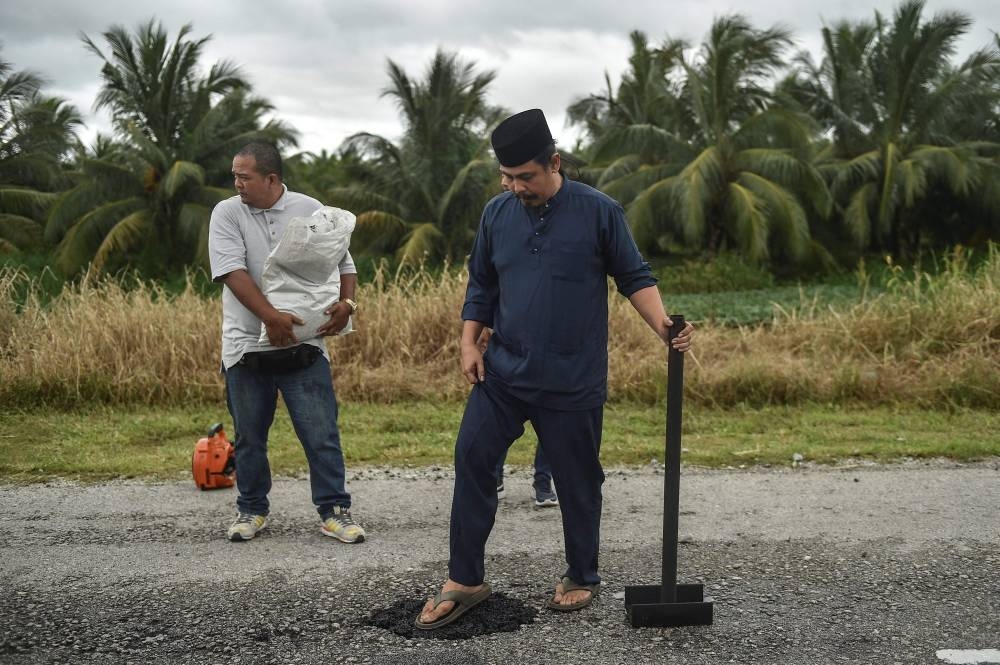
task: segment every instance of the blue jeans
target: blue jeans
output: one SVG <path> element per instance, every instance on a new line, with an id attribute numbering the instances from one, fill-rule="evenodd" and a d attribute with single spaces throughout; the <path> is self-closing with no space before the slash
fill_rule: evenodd
<path id="1" fill-rule="evenodd" d="M 268 432 L 272 424 L 280 391 L 289 413 L 293 426 L 307 456 L 313 502 L 323 519 L 336 507 L 350 508 L 351 498 L 345 488 L 345 468 L 337 423 L 338 408 L 328 361 L 321 355 L 310 367 L 285 373 L 261 372 L 238 363 L 225 371 L 227 405 L 234 422 L 236 478 L 238 492 L 237 505 L 240 512 L 265 515 L 269 512 L 268 494 L 271 488 L 271 476 L 267 453 Z"/>
<path id="2" fill-rule="evenodd" d="M 533 487 L 536 493 L 540 491 L 547 493 L 552 492 L 552 472 L 541 445 L 536 445 L 534 461 L 534 474 Z M 503 467 L 505 463 L 507 453 L 506 450 L 497 467 L 497 483 L 499 485 L 503 477 Z"/>

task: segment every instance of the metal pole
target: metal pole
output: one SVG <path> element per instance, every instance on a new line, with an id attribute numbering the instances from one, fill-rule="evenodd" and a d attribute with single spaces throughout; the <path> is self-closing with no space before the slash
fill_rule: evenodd
<path id="1" fill-rule="evenodd" d="M 710 625 L 713 620 L 713 602 L 704 600 L 704 584 L 677 584 L 677 560 L 681 439 L 684 354 L 672 349 L 672 341 L 685 326 L 684 316 L 670 315 L 673 322 L 668 334 L 668 362 L 664 489 L 663 538 L 661 584 L 625 586 L 625 603 L 627 616 L 632 627 L 666 627 L 692 625 Z"/>
<path id="2" fill-rule="evenodd" d="M 662 581 L 660 600 L 664 603 L 673 603 L 677 601 L 677 562 L 680 470 L 684 354 L 673 348 L 672 342 L 685 325 L 684 317 L 679 315 L 670 316 L 674 324 L 669 328 L 668 339 L 668 361 L 666 407 L 666 425 L 663 526 Z"/>

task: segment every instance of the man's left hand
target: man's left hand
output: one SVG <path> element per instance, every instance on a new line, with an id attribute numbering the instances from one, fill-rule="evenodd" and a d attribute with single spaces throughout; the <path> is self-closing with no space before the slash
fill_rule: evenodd
<path id="1" fill-rule="evenodd" d="M 317 333 L 321 336 L 328 336 L 335 335 L 345 328 L 352 313 L 352 309 L 350 305 L 343 301 L 337 301 L 323 312 L 330 317 L 328 321 L 318 328 Z"/>

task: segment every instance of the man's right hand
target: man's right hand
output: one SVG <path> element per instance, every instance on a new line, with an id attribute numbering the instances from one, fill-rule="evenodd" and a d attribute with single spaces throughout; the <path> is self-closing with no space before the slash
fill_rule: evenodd
<path id="1" fill-rule="evenodd" d="M 264 321 L 266 331 L 269 341 L 272 346 L 281 347 L 289 346 L 298 342 L 293 329 L 293 325 L 303 325 L 304 321 L 294 314 L 275 310 L 275 314 Z"/>
<path id="2" fill-rule="evenodd" d="M 485 380 L 483 354 L 475 343 L 470 344 L 463 341 L 461 348 L 461 356 L 462 370 L 463 374 L 470 384 L 475 384 Z"/>

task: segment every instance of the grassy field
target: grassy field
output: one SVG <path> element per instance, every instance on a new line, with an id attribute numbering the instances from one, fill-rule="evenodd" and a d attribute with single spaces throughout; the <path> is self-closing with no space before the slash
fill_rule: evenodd
<path id="1" fill-rule="evenodd" d="M 727 409 L 686 408 L 683 440 L 685 464 L 713 467 L 741 467 L 745 465 L 790 465 L 793 453 L 800 453 L 808 462 L 831 463 L 853 458 L 886 462 L 905 457 L 946 457 L 968 460 L 1000 455 L 1000 414 L 994 411 L 960 409 L 948 412 L 909 408 L 848 409 L 826 405 Z M 0 414 L 0 482 L 32 482 L 60 478 L 94 481 L 116 478 L 190 479 L 190 457 L 196 440 L 217 420 L 229 424 L 224 408 L 202 406 L 197 408 L 143 408 L 132 410 L 104 408 L 75 412 L 25 412 Z M 463 403 L 423 403 L 388 405 L 343 403 L 340 414 L 343 442 L 348 465 L 397 466 L 450 465 Z M 602 458 L 606 466 L 647 464 L 653 459 L 664 461 L 664 415 L 662 407 L 620 402 L 606 408 Z M 282 407 L 271 434 L 270 457 L 275 474 L 296 475 L 306 468 L 305 459 Z M 530 465 L 535 439 L 529 425 L 526 435 L 512 448 L 508 464 Z"/>
<path id="2" fill-rule="evenodd" d="M 856 457 L 884 460 L 907 456 L 944 456 L 967 459 L 1000 454 L 1000 248 L 993 246 L 975 261 L 958 249 L 930 273 L 887 264 L 875 280 L 863 270 L 822 284 L 777 287 L 760 271 L 734 281 L 730 265 L 676 273 L 663 281 L 666 308 L 697 323 L 695 346 L 685 362 L 686 462 L 700 465 L 787 464 L 795 452 L 817 463 Z M 0 478 L 15 482 L 50 478 L 181 477 L 187 475 L 193 443 L 211 423 L 227 418 L 219 366 L 221 316 L 218 291 L 192 281 L 182 287 L 87 279 L 55 293 L 18 269 L 0 267 Z M 448 464 L 467 386 L 458 373 L 458 339 L 466 276 L 459 270 L 391 274 L 381 271 L 361 286 L 355 334 L 329 341 L 349 463 L 379 465 Z M 623 298 L 609 291 L 609 393 L 603 454 L 607 465 L 642 464 L 661 457 L 666 350 Z M 278 473 L 296 473 L 304 467 L 303 456 L 283 415 L 274 426 L 272 458 Z M 514 446 L 511 463 L 529 463 L 531 443 Z"/>
<path id="3" fill-rule="evenodd" d="M 1000 408 L 1000 249 L 993 248 L 975 265 L 957 251 L 933 274 L 891 269 L 875 288 L 858 274 L 856 286 L 838 283 L 663 296 L 668 310 L 685 314 L 699 328 L 686 373 L 689 401 L 711 408 L 808 404 L 919 406 L 927 408 Z M 0 400 L 7 409 L 86 409 L 95 405 L 160 407 L 223 402 L 219 362 L 221 311 L 217 291 L 208 297 L 192 284 L 177 294 L 157 285 L 124 285 L 113 280 L 83 281 L 45 303 L 20 273 L 0 271 Z M 460 401 L 466 388 L 457 373 L 458 344 L 465 279 L 463 272 L 444 271 L 394 275 L 379 273 L 359 290 L 362 307 L 355 321 L 356 334 L 328 341 L 339 393 L 348 401 L 387 404 L 438 400 Z M 656 404 L 663 400 L 664 348 L 624 298 L 611 291 L 609 295 L 609 385 L 611 400 Z"/>

